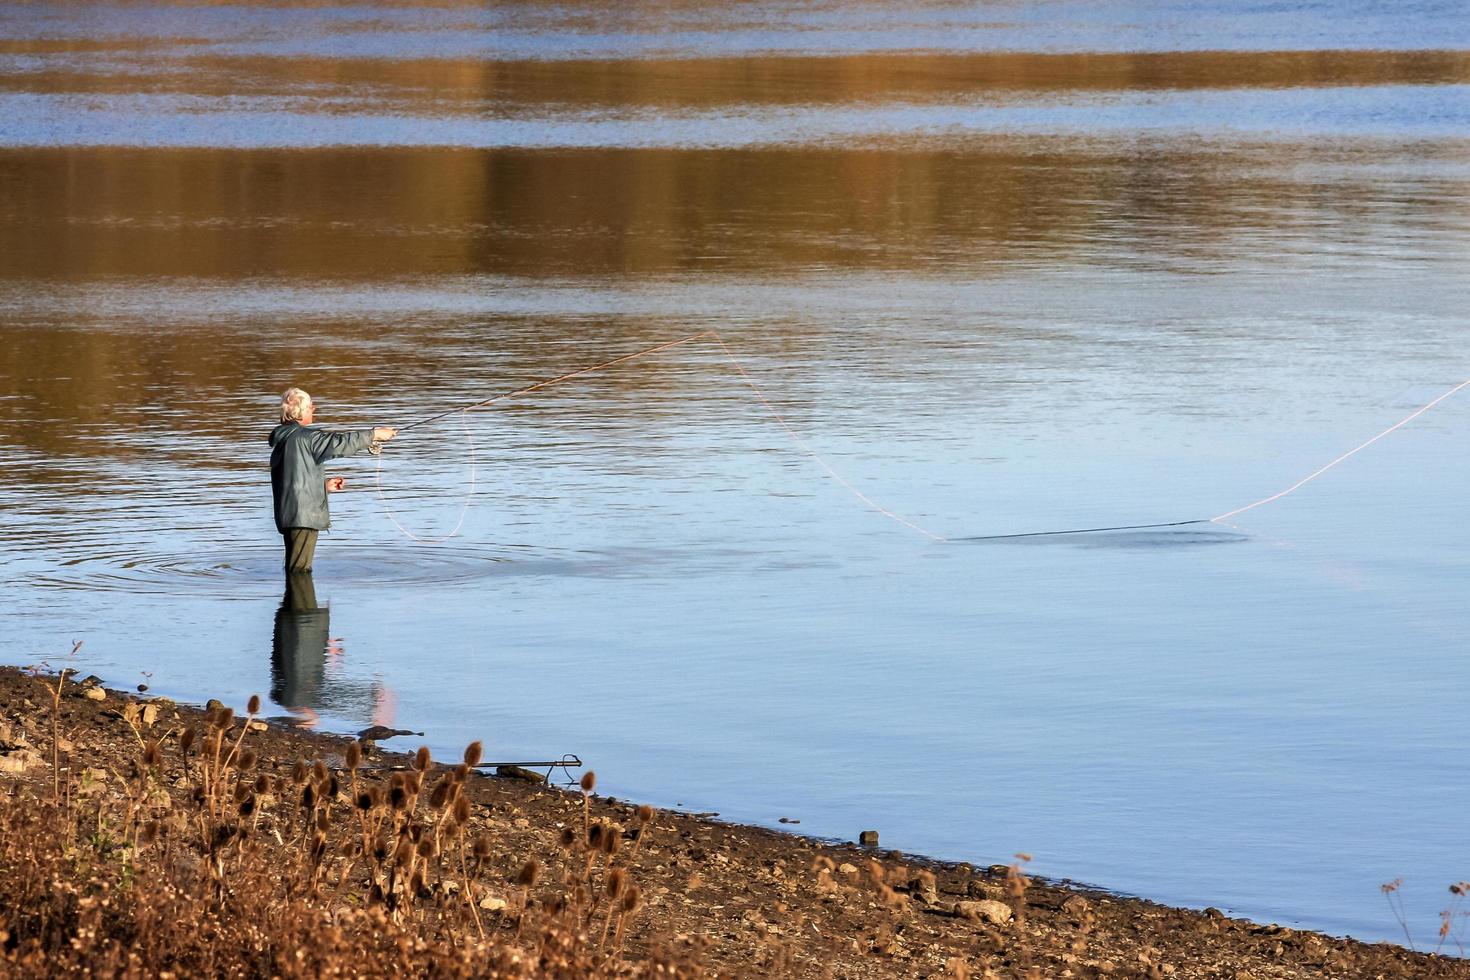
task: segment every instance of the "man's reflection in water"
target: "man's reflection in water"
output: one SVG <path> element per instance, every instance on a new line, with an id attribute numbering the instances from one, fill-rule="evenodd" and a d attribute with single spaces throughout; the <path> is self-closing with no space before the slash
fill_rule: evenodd
<path id="1" fill-rule="evenodd" d="M 283 597 L 275 616 L 272 647 L 272 678 L 270 694 L 273 701 L 298 717 L 298 724 L 313 728 L 321 711 L 357 722 L 390 725 L 394 699 L 390 690 L 378 682 L 353 681 L 328 672 L 328 666 L 339 663 L 343 652 L 341 644 L 330 637 L 330 609 L 317 601 L 312 572 L 288 572 Z"/>

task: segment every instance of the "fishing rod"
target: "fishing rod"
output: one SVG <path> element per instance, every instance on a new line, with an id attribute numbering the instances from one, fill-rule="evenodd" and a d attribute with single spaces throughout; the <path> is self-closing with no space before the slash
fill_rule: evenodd
<path id="1" fill-rule="evenodd" d="M 399 433 L 500 401 L 519 396 L 587 374 L 602 370 L 620 363 L 656 353 L 686 344 L 699 339 L 719 336 L 713 331 L 704 331 L 683 338 L 620 356 L 607 361 L 553 378 L 543 380 L 519 389 L 499 394 L 486 399 L 440 413 L 397 427 Z"/>
<path id="2" fill-rule="evenodd" d="M 769 413 L 804 452 L 834 480 L 864 504 L 886 517 L 934 541 L 943 542 L 947 539 L 882 506 L 849 481 L 801 437 L 771 402 L 718 332 L 714 330 L 705 330 L 685 337 L 627 354 L 581 369 L 430 416 L 399 427 L 399 432 L 460 414 L 462 424 L 471 410 L 548 387 L 625 362 L 664 351 L 702 339 L 712 340 Z M 375 478 L 379 499 L 389 520 L 406 536 L 421 543 L 439 543 L 457 534 L 466 516 L 473 487 L 473 458 L 472 454 L 470 488 L 465 497 L 458 521 L 448 535 L 436 538 L 426 538 L 416 535 L 397 520 L 383 491 L 381 479 L 381 456 Z M 465 433 L 473 452 L 473 441 L 465 425 Z"/>

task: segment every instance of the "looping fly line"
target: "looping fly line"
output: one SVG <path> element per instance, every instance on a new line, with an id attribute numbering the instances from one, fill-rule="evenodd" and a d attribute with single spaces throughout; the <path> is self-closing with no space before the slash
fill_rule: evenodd
<path id="1" fill-rule="evenodd" d="M 423 544 L 439 544 L 457 535 L 464 524 L 476 484 L 476 467 L 475 444 L 466 419 L 469 409 L 461 409 L 461 426 L 465 434 L 469 452 L 469 478 L 457 520 L 453 528 L 445 535 L 433 537 L 426 537 L 418 535 L 406 528 L 396 517 L 384 491 L 382 481 L 382 462 L 381 449 L 377 454 L 377 461 L 375 469 L 375 485 L 378 498 L 385 514 L 400 532 L 414 541 Z"/>
<path id="2" fill-rule="evenodd" d="M 776 420 L 795 444 L 835 481 L 865 505 L 882 515 L 936 542 L 946 542 L 950 540 L 882 506 L 855 486 L 808 444 L 799 435 L 775 407 L 717 331 L 706 330 L 680 339 L 654 346 L 425 418 L 399 427 L 401 432 L 458 414 L 470 445 L 471 476 L 458 521 L 447 535 L 430 539 L 416 535 L 397 520 L 388 504 L 381 482 L 381 457 L 377 469 L 377 491 L 385 512 L 396 527 L 412 540 L 422 543 L 439 543 L 455 536 L 463 525 L 475 487 L 474 446 L 466 420 L 469 411 L 556 385 L 563 382 L 703 339 L 712 339 L 772 418 Z M 956 540 L 975 541 L 1090 533 L 1148 528 L 1176 527 L 1194 524 L 1217 523 L 1289 495 L 1470 385 L 1467 379 L 1424 405 L 1396 423 L 1281 491 L 1214 517 L 1149 524 L 1072 529 L 969 537 Z"/>

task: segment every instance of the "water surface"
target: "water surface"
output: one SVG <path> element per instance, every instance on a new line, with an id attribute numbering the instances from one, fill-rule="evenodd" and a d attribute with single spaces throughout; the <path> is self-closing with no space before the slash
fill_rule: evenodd
<path id="1" fill-rule="evenodd" d="M 886 846 L 985 864 L 1030 850 L 1038 870 L 1171 902 L 1376 939 L 1402 937 L 1377 885 L 1399 876 L 1415 937 L 1432 936 L 1447 884 L 1470 876 L 1459 837 L 1469 799 L 1464 743 L 1466 397 L 1452 399 L 1295 494 L 1227 523 L 1014 538 L 994 535 L 1206 519 L 1281 489 L 1470 376 L 1464 341 L 1470 193 L 1470 19 L 1452 3 L 1108 3 L 603 5 L 5 4 L 0 9 L 0 397 L 7 416 L 0 627 L 10 663 L 59 662 L 76 638 L 82 669 L 189 700 L 268 693 L 275 706 L 343 731 L 381 720 L 424 731 L 442 755 L 477 737 L 501 760 L 582 755 L 611 793 L 839 838 L 877 827 Z M 269 511 L 265 440 L 282 387 L 307 387 L 327 424 L 401 423 L 665 342 L 713 329 L 770 402 L 759 401 L 720 344 L 704 339 L 405 434 L 381 460 L 346 460 L 310 596 L 285 593 Z M 945 539 L 939 543 L 868 508 L 814 463 L 809 447 L 881 506 Z"/>

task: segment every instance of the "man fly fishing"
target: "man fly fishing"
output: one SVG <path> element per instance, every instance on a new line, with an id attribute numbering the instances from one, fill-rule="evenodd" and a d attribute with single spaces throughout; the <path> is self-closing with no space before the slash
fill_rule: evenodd
<path id="1" fill-rule="evenodd" d="M 310 572 L 319 532 L 330 527 L 328 494 L 343 490 L 346 484 L 344 478 L 324 476 L 323 465 L 330 460 L 363 452 L 377 453 L 380 444 L 395 438 L 396 428 L 384 427 L 346 431 L 330 431 L 312 427 L 316 407 L 310 395 L 302 389 L 291 387 L 282 394 L 280 415 L 281 423 L 270 432 L 271 457 L 270 461 L 275 521 L 283 539 L 286 572 Z"/>

